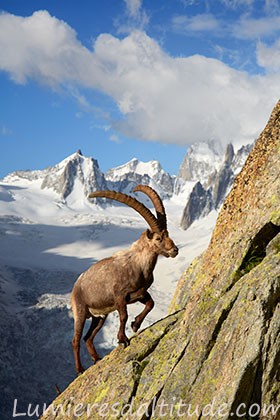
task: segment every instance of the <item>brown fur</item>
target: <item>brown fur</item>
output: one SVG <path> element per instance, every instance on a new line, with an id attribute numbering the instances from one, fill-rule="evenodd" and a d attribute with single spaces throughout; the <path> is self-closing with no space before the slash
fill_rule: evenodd
<path id="1" fill-rule="evenodd" d="M 84 338 L 89 354 L 96 363 L 100 358 L 95 349 L 92 342 L 96 334 L 103 325 L 108 314 L 115 310 L 119 311 L 120 325 L 118 335 L 118 342 L 126 346 L 130 343 L 125 333 L 125 328 L 127 320 L 127 305 L 138 301 L 144 304 L 145 308 L 135 319 L 131 325 L 134 332 L 138 330 L 146 315 L 150 312 L 154 305 L 153 300 L 147 291 L 153 281 L 153 273 L 159 254 L 168 257 L 174 257 L 178 254 L 178 250 L 174 243 L 169 237 L 168 233 L 164 228 L 159 234 L 148 230 L 142 233 L 141 237 L 128 249 L 117 253 L 92 265 L 89 269 L 80 275 L 74 286 L 71 299 L 74 318 L 74 329 L 73 348 L 77 373 L 83 372 L 83 367 L 80 360 L 79 352 L 82 333 L 86 319 L 92 317 L 92 325 Z"/>

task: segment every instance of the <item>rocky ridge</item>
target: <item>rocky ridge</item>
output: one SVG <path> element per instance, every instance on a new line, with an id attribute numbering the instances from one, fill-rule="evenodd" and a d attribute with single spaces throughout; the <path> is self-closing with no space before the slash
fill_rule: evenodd
<path id="1" fill-rule="evenodd" d="M 181 227 L 186 230 L 193 221 L 208 214 L 211 210 L 219 208 L 229 190 L 235 176 L 240 170 L 250 150 L 250 146 L 244 146 L 235 153 L 231 144 L 227 148 L 223 159 L 223 150 L 219 143 L 213 142 L 191 145 L 184 159 L 177 177 L 165 172 L 158 161 L 142 162 L 135 158 L 123 165 L 111 169 L 104 174 L 99 168 L 98 161 L 92 158 L 83 156 L 80 150 L 73 154 L 54 166 L 43 170 L 31 171 L 17 171 L 6 176 L 2 182 L 17 183 L 23 181 L 38 182 L 43 190 L 53 190 L 58 196 L 58 201 L 71 206 L 86 200 L 90 192 L 101 189 L 107 189 L 119 191 L 130 195 L 135 186 L 139 184 L 146 184 L 157 190 L 163 200 L 174 198 L 181 201 L 185 208 L 182 216 Z M 142 194 L 140 198 L 146 205 L 150 205 L 150 201 Z"/>
<path id="2" fill-rule="evenodd" d="M 244 164 L 247 157 L 252 149 L 253 145 L 242 146 L 235 154 L 232 144 L 228 144 L 225 150 L 224 158 L 220 164 L 218 164 L 218 159 L 215 163 L 215 166 L 209 166 L 207 172 L 208 176 L 206 181 L 205 175 L 196 182 L 189 196 L 188 196 L 186 205 L 184 209 L 181 221 L 181 227 L 186 230 L 193 222 L 195 220 L 207 215 L 213 210 L 218 210 L 224 201 L 233 183 L 235 177 L 239 172 Z"/>
<path id="3" fill-rule="evenodd" d="M 280 353 L 280 168 L 280 102 L 278 102 L 264 130 L 257 141 L 241 172 L 236 178 L 232 188 L 220 212 L 212 238 L 207 250 L 193 262 L 180 279 L 168 316 L 135 336 L 127 349 L 118 348 L 75 380 L 55 401 L 42 418 L 47 419 L 75 419 L 75 409 L 79 403 L 79 418 L 88 418 L 88 409 L 92 418 L 120 418 L 137 419 L 182 418 L 219 418 L 226 420 L 239 418 L 241 413 L 246 420 L 257 415 L 259 419 L 274 420 L 279 419 L 280 375 L 279 365 Z"/>
<path id="4" fill-rule="evenodd" d="M 207 182 L 207 178 L 214 172 L 220 168 L 222 158 L 225 152 L 224 148 L 220 142 L 212 140 L 207 141 L 209 142 L 202 142 L 191 145 L 188 150 L 179 169 L 178 176 L 178 180 L 185 181 L 200 181 L 203 185 L 203 183 Z M 176 193 L 180 193 L 180 182 L 175 185 Z"/>
<path id="5" fill-rule="evenodd" d="M 159 162 L 155 160 L 146 163 L 142 162 L 135 158 L 132 159 L 132 160 L 121 166 L 111 169 L 105 173 L 105 178 L 107 182 L 108 189 L 116 190 L 125 193 L 130 194 L 134 187 L 139 184 L 146 184 L 156 189 L 163 199 L 169 198 L 172 196 L 174 187 L 174 178 L 168 173 L 164 171 Z"/>

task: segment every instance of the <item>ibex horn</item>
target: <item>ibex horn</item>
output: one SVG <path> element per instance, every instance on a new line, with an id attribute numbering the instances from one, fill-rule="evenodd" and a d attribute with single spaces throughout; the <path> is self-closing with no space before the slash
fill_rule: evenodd
<path id="1" fill-rule="evenodd" d="M 156 191 L 150 187 L 146 185 L 138 185 L 132 190 L 135 192 L 139 191 L 145 193 L 151 200 L 155 208 L 157 214 L 157 218 L 160 224 L 160 226 L 162 230 L 167 229 L 167 221 L 165 209 L 162 201 L 160 197 Z"/>
<path id="2" fill-rule="evenodd" d="M 137 200 L 132 197 L 122 193 L 114 191 L 106 190 L 99 190 L 101 191 L 96 191 L 89 194 L 89 198 L 93 198 L 100 197 L 111 199 L 125 204 L 137 211 L 146 221 L 150 227 L 153 232 L 161 233 L 161 227 L 159 222 L 156 217 L 152 214 L 150 210 Z"/>

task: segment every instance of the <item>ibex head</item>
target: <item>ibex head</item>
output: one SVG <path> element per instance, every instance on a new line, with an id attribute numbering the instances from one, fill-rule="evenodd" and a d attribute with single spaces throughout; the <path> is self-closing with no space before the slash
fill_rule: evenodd
<path id="1" fill-rule="evenodd" d="M 150 245 L 157 254 L 172 258 L 176 257 L 178 253 L 178 249 L 169 235 L 167 228 L 167 222 L 165 210 L 161 199 L 155 190 L 146 185 L 139 185 L 134 188 L 134 192 L 140 191 L 146 194 L 151 199 L 156 211 L 157 217 L 155 217 L 151 211 L 139 201 L 132 197 L 119 192 L 106 190 L 104 191 L 96 191 L 90 194 L 89 198 L 103 197 L 115 200 L 128 205 L 139 213 L 147 222 L 150 228 L 145 234 L 150 242 Z"/>
<path id="2" fill-rule="evenodd" d="M 146 234 L 148 239 L 150 242 L 150 246 L 158 255 L 162 255 L 168 258 L 171 257 L 173 258 L 177 256 L 178 252 L 178 249 L 171 238 L 170 239 L 169 234 L 167 230 L 163 230 L 163 231 L 159 233 L 150 231 L 151 230 L 147 230 Z"/>

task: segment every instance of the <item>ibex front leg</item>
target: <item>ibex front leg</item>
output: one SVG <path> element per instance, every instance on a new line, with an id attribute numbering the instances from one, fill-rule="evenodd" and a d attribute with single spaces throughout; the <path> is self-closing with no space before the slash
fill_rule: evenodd
<path id="1" fill-rule="evenodd" d="M 154 306 L 154 302 L 152 298 L 148 292 L 146 292 L 142 299 L 141 299 L 138 301 L 146 305 L 144 309 L 135 319 L 131 324 L 131 326 L 134 332 L 137 332 L 141 325 L 144 319 L 147 315 L 153 308 Z"/>
<path id="2" fill-rule="evenodd" d="M 127 307 L 127 303 L 125 297 L 126 296 L 117 296 L 115 301 L 117 310 L 118 310 L 120 321 L 120 325 L 117 337 L 118 339 L 119 344 L 123 344 L 126 348 L 129 344 L 129 340 L 126 335 L 125 332 L 126 323 L 128 318 Z"/>

